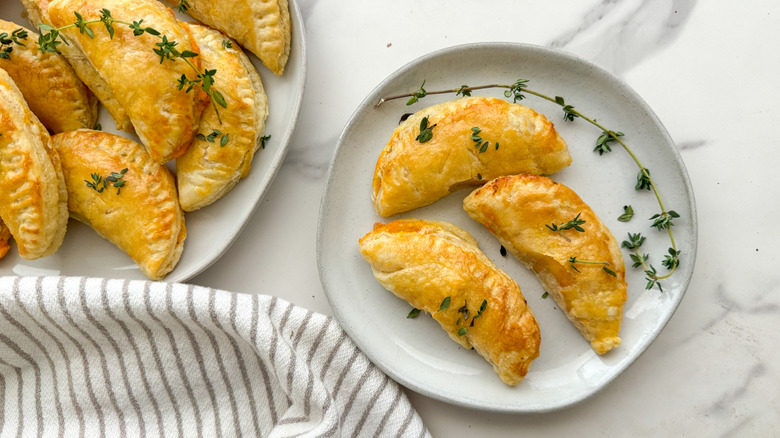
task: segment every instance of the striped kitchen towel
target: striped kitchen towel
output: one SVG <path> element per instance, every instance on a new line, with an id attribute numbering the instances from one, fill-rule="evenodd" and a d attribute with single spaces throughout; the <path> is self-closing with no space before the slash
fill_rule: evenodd
<path id="1" fill-rule="evenodd" d="M 0 282 L 0 436 L 118 437 L 157 436 L 194 437 L 316 436 L 419 437 L 430 435 L 399 386 L 366 359 L 334 320 L 271 296 L 239 294 L 191 285 L 75 277 L 1 277 Z"/>

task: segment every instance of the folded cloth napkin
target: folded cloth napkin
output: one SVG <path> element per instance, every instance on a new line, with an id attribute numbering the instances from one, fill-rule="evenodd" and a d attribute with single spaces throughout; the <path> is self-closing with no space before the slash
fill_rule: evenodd
<path id="1" fill-rule="evenodd" d="M 368 436 L 430 436 L 401 389 L 362 354 L 333 319 L 270 296 L 232 293 L 193 285 L 74 277 L 1 277 L 0 282 L 0 436 L 132 436 L 238 436 Z"/>

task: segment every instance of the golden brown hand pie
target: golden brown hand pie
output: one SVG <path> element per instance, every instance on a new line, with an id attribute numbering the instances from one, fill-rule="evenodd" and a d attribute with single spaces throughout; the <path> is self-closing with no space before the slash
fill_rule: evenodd
<path id="1" fill-rule="evenodd" d="M 62 43 L 57 48 L 67 60 L 77 75 L 104 106 L 111 116 L 117 123 L 117 128 L 129 132 L 133 132 L 133 126 L 125 110 L 115 97 L 111 89 L 80 49 L 74 45 Z M 27 12 L 28 19 L 36 28 L 42 24 L 52 25 L 48 10 L 50 0 L 21 0 Z M 72 18 L 75 19 L 75 15 L 71 14 Z"/>
<path id="2" fill-rule="evenodd" d="M 0 20 L 0 31 L 10 35 L 20 28 L 28 33 L 27 39 L 22 40 L 24 46 L 13 44 L 9 59 L 0 59 L 0 66 L 11 76 L 23 95 L 31 110 L 50 131 L 55 133 L 85 128 L 94 128 L 97 120 L 98 110 L 98 101 L 76 74 L 62 55 L 54 53 L 40 53 L 35 42 L 39 38 L 36 33 L 14 23 Z"/>
<path id="3" fill-rule="evenodd" d="M 364 258 L 370 263 L 375 277 L 380 284 L 415 307 L 431 314 L 453 340 L 465 348 L 473 348 L 490 363 L 503 382 L 509 385 L 516 385 L 524 378 L 532 361 L 539 356 L 540 334 L 538 325 L 517 284 L 487 258 L 470 235 L 454 225 L 443 222 L 403 219 L 385 225 L 377 224 L 373 230 L 360 239 L 360 250 Z M 442 309 L 445 299 L 449 305 Z"/>
<path id="4" fill-rule="evenodd" d="M 49 19 L 56 28 L 74 23 L 74 12 L 79 12 L 85 20 L 99 20 L 101 9 L 108 9 L 116 20 L 132 21 L 143 20 L 143 25 L 157 30 L 162 35 L 156 36 L 145 33 L 136 37 L 128 26 L 115 23 L 113 39 L 102 24 L 90 28 L 94 34 L 92 38 L 75 27 L 64 29 L 62 33 L 72 45 L 80 49 L 110 89 L 117 101 L 126 112 L 138 136 L 155 162 L 164 163 L 183 154 L 186 150 L 195 134 L 205 102 L 198 87 L 189 93 L 179 89 L 178 84 L 182 74 L 193 80 L 198 74 L 181 59 L 160 61 L 160 56 L 153 51 L 163 36 L 178 44 L 174 47 L 180 52 L 188 51 L 198 53 L 198 47 L 193 43 L 185 25 L 180 25 L 170 10 L 154 0 L 52 0 L 48 6 Z M 187 58 L 200 70 L 198 57 Z"/>
<path id="5" fill-rule="evenodd" d="M 419 111 L 398 126 L 378 159 L 372 185 L 372 199 L 378 214 L 385 217 L 427 205 L 462 187 L 478 185 L 499 176 L 521 173 L 550 174 L 559 171 L 571 163 L 567 145 L 544 116 L 526 107 L 495 98 L 467 97 L 438 104 Z M 432 135 L 429 141 L 421 143 L 417 139 L 421 132 L 421 122 L 426 116 Z"/>
<path id="6" fill-rule="evenodd" d="M 291 28 L 288 0 L 188 0 L 187 13 L 201 22 L 221 31 L 234 39 L 245 48 L 253 53 L 273 72 L 278 75 L 282 75 L 289 56 L 291 40 Z M 170 5 L 179 5 L 179 0 L 166 0 Z"/>
<path id="7" fill-rule="evenodd" d="M 16 242 L 20 256 L 29 260 L 51 255 L 60 247 L 67 228 L 67 196 L 59 156 L 52 148 L 50 134 L 28 107 L 21 93 L 5 70 L 0 69 L 0 216 Z"/>
<path id="8" fill-rule="evenodd" d="M 10 231 L 0 219 L 0 259 L 4 257 L 8 253 L 10 246 L 8 243 L 11 237 Z"/>
<path id="9" fill-rule="evenodd" d="M 183 211 L 179 207 L 173 176 L 165 165 L 154 162 L 142 146 L 128 139 L 106 132 L 82 130 L 54 135 L 53 142 L 61 157 L 69 196 L 68 207 L 72 216 L 88 225 L 129 255 L 138 265 L 144 274 L 155 281 L 161 279 L 174 268 L 180 258 L 186 233 Z M 113 182 L 101 183 L 113 173 L 120 174 L 124 185 L 116 188 Z M 122 175 L 123 168 L 128 170 Z"/>
<path id="10" fill-rule="evenodd" d="M 497 178 L 466 197 L 464 207 L 470 216 L 488 228 L 504 246 L 526 266 L 535 272 L 544 288 L 555 300 L 569 319 L 590 343 L 593 350 L 602 355 L 620 344 L 619 332 L 626 295 L 625 267 L 620 247 L 612 234 L 592 210 L 573 190 L 548 178 L 528 174 Z M 561 225 L 576 219 L 584 221 L 580 226 L 584 231 L 574 229 L 560 230 Z M 607 262 L 606 267 L 614 272 L 614 276 L 602 269 L 606 265 L 583 262 Z M 571 263 L 572 256 L 583 263 Z M 554 232 L 547 225 L 560 229 Z"/>
<path id="11" fill-rule="evenodd" d="M 193 211 L 212 203 L 232 189 L 240 179 L 248 174 L 254 154 L 260 145 L 264 132 L 267 113 L 267 100 L 260 77 L 250 61 L 237 45 L 226 47 L 222 42 L 230 40 L 220 32 L 202 25 L 191 24 L 190 29 L 201 50 L 202 68 L 217 71 L 215 78 L 220 84 L 228 108 L 219 108 L 219 113 L 212 107 L 207 107 L 203 113 L 198 135 L 185 154 L 176 160 L 177 178 L 180 203 L 184 211 Z"/>

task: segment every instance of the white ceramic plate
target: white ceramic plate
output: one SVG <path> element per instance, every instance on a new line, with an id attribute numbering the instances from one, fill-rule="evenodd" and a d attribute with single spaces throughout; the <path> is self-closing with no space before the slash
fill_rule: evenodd
<path id="1" fill-rule="evenodd" d="M 406 65 L 381 83 L 362 103 L 344 129 L 331 165 L 321 208 L 317 249 L 321 280 L 335 315 L 352 339 L 387 374 L 412 390 L 450 403 L 479 409 L 507 412 L 539 412 L 563 408 L 591 396 L 615 378 L 645 350 L 668 321 L 683 296 L 693 270 L 697 238 L 696 213 L 691 185 L 677 149 L 659 120 L 637 94 L 624 83 L 598 67 L 569 54 L 540 47 L 505 43 L 491 43 L 460 46 L 433 53 Z M 502 258 L 498 241 L 463 211 L 461 203 L 470 190 L 461 190 L 429 206 L 385 219 L 375 213 L 370 198 L 370 186 L 376 161 L 402 115 L 454 97 L 430 95 L 411 107 L 405 105 L 406 99 L 385 102 L 379 109 L 372 106 L 383 97 L 414 91 L 425 81 L 426 91 L 496 83 L 509 84 L 521 78 L 530 80 L 528 88 L 553 96 L 563 96 L 567 103 L 616 131 L 620 131 L 657 182 L 666 207 L 681 214 L 673 228 L 678 249 L 682 250 L 681 265 L 671 278 L 663 282 L 664 292 L 645 290 L 644 272 L 632 268 L 626 252 L 628 295 L 621 332 L 622 346 L 599 358 L 550 298 L 542 298 L 544 292 L 534 275 L 510 255 Z M 426 315 L 406 319 L 411 307 L 378 284 L 358 251 L 358 240 L 378 221 L 386 222 L 404 217 L 450 221 L 471 233 L 491 259 L 518 282 L 539 323 L 542 335 L 541 356 L 533 363 L 525 380 L 515 388 L 504 385 L 484 359 L 452 342 L 434 320 Z M 643 248 L 651 254 L 651 263 L 665 271 L 660 262 L 669 246 L 668 235 L 651 228 L 648 218 L 661 210 L 651 192 L 633 190 L 638 169 L 619 145 L 601 157 L 593 150 L 600 131 L 583 121 L 567 122 L 559 106 L 529 95 L 522 103 L 546 114 L 569 145 L 574 164 L 552 177 L 574 189 L 598 213 L 620 242 L 630 233 L 640 232 L 648 238 Z M 628 203 L 637 214 L 628 224 L 616 220 Z M 503 97 L 501 89 L 474 93 Z"/>
<path id="2" fill-rule="evenodd" d="M 246 51 L 260 74 L 268 97 L 269 115 L 266 121 L 266 135 L 272 136 L 264 149 L 260 149 L 255 155 L 250 173 L 229 193 L 217 202 L 198 211 L 186 214 L 185 219 L 188 233 L 183 253 L 178 265 L 164 280 L 170 282 L 185 281 L 199 273 L 216 261 L 231 245 L 251 216 L 256 206 L 272 182 L 285 156 L 299 113 L 302 100 L 306 70 L 306 53 L 303 23 L 297 3 L 291 0 L 289 4 L 292 23 L 292 44 L 290 57 L 283 76 L 275 76 L 253 55 Z M 0 275 L 71 275 L 135 279 L 146 279 L 130 258 L 88 227 L 71 219 L 63 245 L 54 255 L 34 261 L 20 259 L 14 245 L 0 263 Z M 30 24 L 22 15 L 23 9 L 19 2 L 3 2 L 0 6 L 0 18 L 31 28 Z M 103 130 L 116 133 L 138 141 L 137 137 L 115 130 L 116 124 L 107 112 L 101 107 L 100 120 Z M 193 20 L 180 14 L 180 19 Z"/>

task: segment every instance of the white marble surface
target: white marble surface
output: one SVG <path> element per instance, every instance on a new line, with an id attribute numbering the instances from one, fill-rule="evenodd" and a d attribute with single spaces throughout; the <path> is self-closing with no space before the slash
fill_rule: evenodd
<path id="1" fill-rule="evenodd" d="M 318 209 L 329 163 L 341 130 L 364 96 L 391 72 L 423 54 L 457 44 L 480 41 L 522 42 L 564 49 L 595 62 L 623 79 L 649 103 L 677 143 L 690 175 L 697 200 L 699 228 L 698 257 L 691 284 L 677 312 L 653 344 L 631 367 L 601 392 L 574 407 L 552 413 L 528 415 L 494 414 L 456 407 L 407 391 L 434 436 L 650 436 L 778 436 L 780 432 L 780 335 L 776 327 L 780 312 L 778 253 L 780 238 L 770 223 L 780 215 L 780 191 L 773 175 L 780 155 L 776 125 L 779 116 L 780 88 L 776 78 L 780 63 L 780 3 L 770 0 L 736 3 L 723 0 L 607 0 L 555 1 L 499 0 L 426 1 L 298 0 L 305 22 L 308 51 L 308 76 L 302 113 L 288 155 L 274 183 L 241 236 L 224 257 L 191 282 L 235 291 L 276 295 L 313 310 L 332 314 L 318 278 L 315 250 Z"/>

